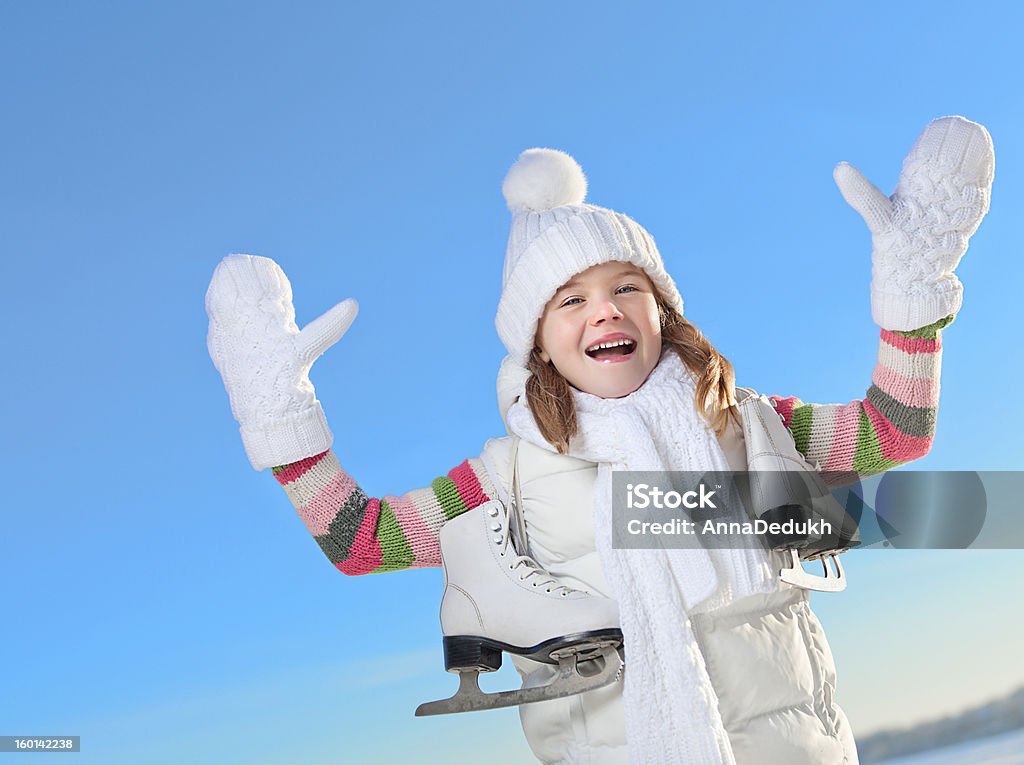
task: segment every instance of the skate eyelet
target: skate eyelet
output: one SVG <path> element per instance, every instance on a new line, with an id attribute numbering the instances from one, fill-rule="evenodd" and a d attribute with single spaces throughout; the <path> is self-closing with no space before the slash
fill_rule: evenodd
<path id="1" fill-rule="evenodd" d="M 490 507 L 492 508 L 489 508 L 488 512 L 491 517 L 497 517 L 498 513 L 497 509 L 494 507 Z"/>
<path id="2" fill-rule="evenodd" d="M 495 544 L 500 545 L 501 543 L 501 538 L 499 537 L 495 537 L 494 540 Z"/>

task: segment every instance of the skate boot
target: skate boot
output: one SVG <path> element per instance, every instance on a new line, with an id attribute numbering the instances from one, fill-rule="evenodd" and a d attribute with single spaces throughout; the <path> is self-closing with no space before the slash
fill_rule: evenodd
<path id="1" fill-rule="evenodd" d="M 765 541 L 769 549 L 784 556 L 785 564 L 778 569 L 779 581 L 805 589 L 837 593 L 847 587 L 847 579 L 838 555 L 861 544 L 857 522 L 835 498 L 821 475 L 819 465 L 810 465 L 797 450 L 779 415 L 766 397 L 752 395 L 739 402 L 748 457 L 749 509 L 754 518 L 784 529 L 789 521 L 793 524 L 788 528 L 803 529 L 794 533 L 765 534 Z M 803 569 L 803 562 L 819 561 L 823 568 L 822 576 L 816 576 Z"/>
<path id="2" fill-rule="evenodd" d="M 518 553 L 511 539 L 514 522 L 502 503 L 495 499 L 446 522 L 439 536 L 446 584 L 440 610 L 446 671 L 460 674 L 460 689 L 451 698 L 421 704 L 415 714 L 420 716 L 492 709 L 567 696 L 607 685 L 621 677 L 624 666 L 621 653 L 622 638 L 616 601 L 567 587 L 541 569 L 532 558 Z M 486 694 L 478 685 L 479 673 L 500 669 L 503 651 L 558 666 L 558 673 L 548 685 Z"/>

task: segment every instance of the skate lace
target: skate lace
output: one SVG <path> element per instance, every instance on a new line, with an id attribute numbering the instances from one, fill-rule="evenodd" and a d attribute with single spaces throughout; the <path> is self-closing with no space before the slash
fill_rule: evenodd
<path id="1" fill-rule="evenodd" d="M 564 597 L 577 590 L 561 583 L 545 570 L 531 556 L 519 554 L 512 543 L 510 535 L 511 531 L 511 525 L 507 510 L 502 514 L 503 518 L 497 520 L 498 512 L 497 508 L 492 508 L 491 515 L 497 519 L 493 528 L 500 535 L 495 537 L 495 543 L 500 547 L 503 558 L 508 554 L 514 555 L 509 564 L 510 571 L 526 570 L 519 575 L 520 581 L 526 581 L 535 576 L 536 580 L 531 583 L 533 587 L 545 587 L 545 592 L 559 594 Z"/>

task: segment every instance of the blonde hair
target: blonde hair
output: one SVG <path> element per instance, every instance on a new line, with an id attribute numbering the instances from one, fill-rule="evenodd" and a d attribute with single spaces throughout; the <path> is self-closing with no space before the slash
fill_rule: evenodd
<path id="1" fill-rule="evenodd" d="M 672 349 L 696 378 L 695 406 L 707 420 L 717 435 L 721 436 L 727 426 L 729 416 L 738 419 L 735 409 L 735 377 L 733 365 L 713 347 L 700 331 L 677 311 L 666 304 L 659 294 L 654 292 L 660 316 L 663 349 Z M 527 365 L 530 375 L 525 388 L 528 405 L 544 438 L 562 454 L 568 453 L 570 439 L 577 434 L 578 422 L 570 385 L 551 363 L 542 361 L 538 349 L 534 348 Z"/>

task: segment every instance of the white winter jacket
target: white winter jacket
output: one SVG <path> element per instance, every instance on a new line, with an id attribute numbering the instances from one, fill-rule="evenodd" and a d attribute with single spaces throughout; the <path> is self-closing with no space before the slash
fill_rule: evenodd
<path id="1" fill-rule="evenodd" d="M 808 592 L 782 583 L 778 592 L 745 598 L 715 610 L 689 614 L 719 703 L 719 708 L 738 765 L 857 765 L 855 742 L 846 718 L 833 699 L 837 679 L 832 655 L 820 624 L 809 607 Z M 570 586 L 611 597 L 596 550 L 592 511 L 597 465 L 521 442 L 518 456 L 523 505 L 531 553 L 539 564 Z M 530 746 L 540 761 L 548 765 L 626 765 L 628 761 L 621 682 L 576 696 L 520 706 L 521 721 Z M 481 457 L 496 487 L 510 486 L 512 438 L 501 438 L 487 442 Z M 742 430 L 732 422 L 720 441 L 732 470 L 746 470 L 748 462 Z M 547 683 L 554 674 L 551 666 L 512 657 L 526 687 Z M 801 460 L 790 437 L 780 450 Z M 751 394 L 737 389 L 738 397 Z"/>

